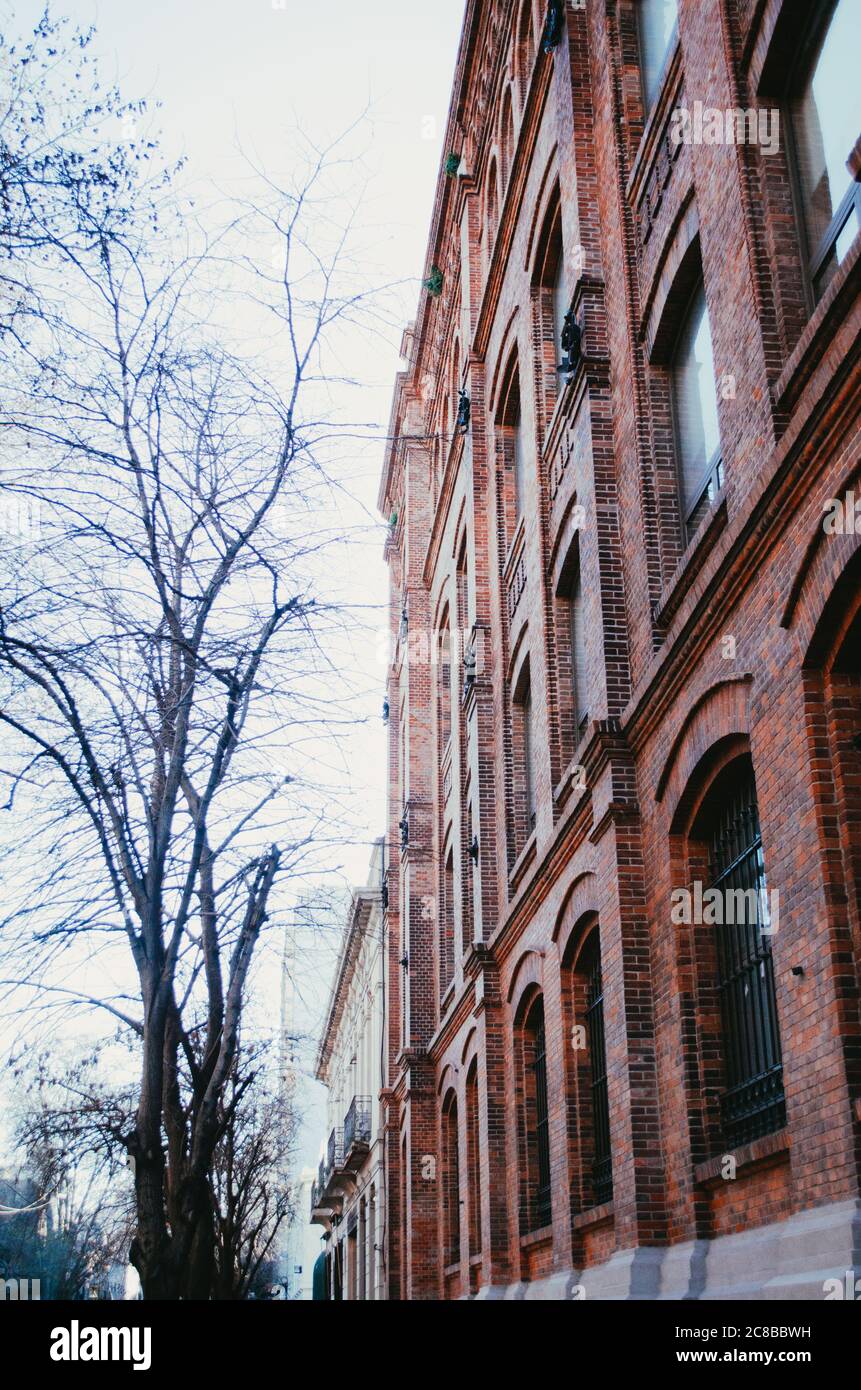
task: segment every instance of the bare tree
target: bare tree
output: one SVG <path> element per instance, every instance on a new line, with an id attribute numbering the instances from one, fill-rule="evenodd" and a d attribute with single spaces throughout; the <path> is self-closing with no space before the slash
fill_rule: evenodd
<path id="1" fill-rule="evenodd" d="M 42 1299 L 81 1299 L 108 1287 L 116 1267 L 125 1268 L 134 1215 L 132 1186 L 122 1152 L 114 1140 L 122 1115 L 130 1112 L 131 1094 L 100 1085 L 95 1076 L 99 1049 L 61 1064 L 57 1056 L 39 1055 L 13 1067 L 15 1092 L 11 1108 L 22 1186 L 19 1201 L 29 1208 L 23 1215 L 0 1221 L 0 1271 L 40 1279 Z"/>
<path id="2" fill-rule="evenodd" d="M 215 1227 L 216 1271 L 213 1296 L 223 1300 L 243 1299 L 260 1291 L 267 1269 L 271 1266 L 276 1239 L 294 1211 L 291 1191 L 282 1183 L 282 1175 L 293 1144 L 296 1118 L 285 1098 L 268 1093 L 253 1059 L 241 1055 L 225 1101 L 227 1123 L 216 1151 L 211 1178 Z"/>
<path id="3" fill-rule="evenodd" d="M 77 168 L 17 205 L 17 233 L 2 250 L 26 290 L 7 315 L 0 380 L 0 499 L 18 520 L 0 558 L 0 765 L 7 816 L 0 846 L 9 886 L 0 909 L 0 948 L 9 1008 L 29 990 L 42 1006 L 99 1008 L 122 1022 L 138 1039 L 141 1071 L 133 1121 L 118 1137 L 133 1164 L 137 1222 L 131 1252 L 146 1298 L 210 1297 L 216 1274 L 211 1175 L 229 1120 L 239 1033 L 252 959 L 277 907 L 278 884 L 307 870 L 341 814 L 333 789 L 338 731 L 354 717 L 346 702 L 343 614 L 327 596 L 328 546 L 340 540 L 327 392 L 332 373 L 331 338 L 358 324 L 369 300 L 355 289 L 340 147 L 311 151 L 295 184 L 259 178 L 257 194 L 208 233 L 162 173 L 154 179 L 129 149 L 86 154 L 67 133 L 63 168 Z M 267 246 L 262 267 L 248 250 Z"/>

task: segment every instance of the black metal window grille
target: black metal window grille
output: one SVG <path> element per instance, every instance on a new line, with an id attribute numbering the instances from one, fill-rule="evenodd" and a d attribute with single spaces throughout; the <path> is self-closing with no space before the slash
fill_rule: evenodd
<path id="1" fill-rule="evenodd" d="M 549 1224 L 551 1219 L 551 1195 L 548 1100 L 546 1068 L 546 1039 L 543 1012 L 535 1032 L 535 1057 L 534 1062 L 537 1169 L 537 1181 L 535 1195 L 536 1227 L 541 1227 Z"/>
<path id="2" fill-rule="evenodd" d="M 458 1119 L 456 1102 L 452 1102 L 444 1114 L 446 1137 L 446 1258 L 448 1266 L 457 1263 L 460 1258 L 460 1224 Z"/>
<path id="3" fill-rule="evenodd" d="M 754 778 L 752 772 L 741 780 L 722 808 L 711 841 L 711 888 L 721 891 L 722 919 L 716 926 L 717 972 L 722 1021 L 726 1088 L 719 1101 L 724 1139 L 735 1144 L 745 1143 L 780 1128 L 786 1121 L 780 1036 L 775 997 L 771 939 L 762 932 L 768 925 L 768 901 Z"/>
<path id="4" fill-rule="evenodd" d="M 604 1001 L 600 949 L 596 940 L 593 959 L 587 981 L 587 1010 L 586 1014 L 591 1076 L 591 1096 L 594 1142 L 592 1174 L 593 1192 L 596 1206 L 612 1199 L 612 1171 L 606 1052 L 604 1022 Z"/>

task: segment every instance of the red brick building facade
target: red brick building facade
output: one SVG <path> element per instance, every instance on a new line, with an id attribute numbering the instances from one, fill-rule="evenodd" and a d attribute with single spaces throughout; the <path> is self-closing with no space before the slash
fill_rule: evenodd
<path id="1" fill-rule="evenodd" d="M 845 54 L 859 47 L 856 0 L 568 0 L 468 0 L 417 319 L 405 336 L 381 494 L 392 583 L 387 914 L 386 1267 L 390 1297 L 823 1297 L 824 1280 L 861 1267 L 861 545 L 859 400 L 859 109 Z"/>

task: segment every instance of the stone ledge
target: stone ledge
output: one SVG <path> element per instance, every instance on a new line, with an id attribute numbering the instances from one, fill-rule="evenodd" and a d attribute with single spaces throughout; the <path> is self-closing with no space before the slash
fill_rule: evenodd
<path id="1" fill-rule="evenodd" d="M 790 1137 L 787 1128 L 778 1131 L 716 1156 L 696 1166 L 694 1170 L 694 1181 L 699 1186 L 709 1186 L 718 1185 L 725 1180 L 722 1169 L 728 1159 L 733 1159 L 737 1173 L 746 1170 L 750 1170 L 778 1157 L 788 1156 L 790 1148 Z"/>

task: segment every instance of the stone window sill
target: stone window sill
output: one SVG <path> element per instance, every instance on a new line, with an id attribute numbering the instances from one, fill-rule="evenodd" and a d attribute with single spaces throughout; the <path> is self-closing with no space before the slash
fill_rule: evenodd
<path id="1" fill-rule="evenodd" d="M 728 518 L 725 489 L 721 489 L 715 498 L 700 528 L 688 544 L 654 609 L 653 618 L 655 625 L 663 629 L 667 629 L 679 608 L 693 581 L 700 572 L 726 526 Z"/>
<path id="2" fill-rule="evenodd" d="M 772 390 L 773 406 L 782 410 L 790 410 L 821 362 L 824 350 L 834 336 L 835 323 L 848 316 L 857 294 L 861 270 L 861 236 L 856 236 L 854 244 L 809 320 Z"/>
<path id="3" fill-rule="evenodd" d="M 736 1175 L 744 1171 L 749 1171 L 776 1158 L 788 1154 L 790 1147 L 789 1131 L 785 1127 L 780 1130 L 716 1156 L 696 1166 L 694 1170 L 694 1180 L 697 1185 L 706 1187 L 717 1186 L 726 1180 L 722 1175 L 722 1170 L 728 1158 L 735 1162 Z"/>
<path id="4" fill-rule="evenodd" d="M 521 1236 L 520 1241 L 520 1247 L 522 1251 L 529 1250 L 552 1242 L 553 1236 L 553 1226 L 551 1224 L 530 1232 Z"/>
<path id="5" fill-rule="evenodd" d="M 577 1232 L 585 1231 L 609 1222 L 614 1219 L 614 1203 L 612 1199 L 602 1204 L 577 1213 L 572 1219 L 572 1231 Z"/>
<path id="6" fill-rule="evenodd" d="M 523 849 L 517 857 L 511 870 L 509 877 L 510 896 L 514 897 L 521 885 L 526 871 L 536 857 L 537 849 L 537 835 L 534 829 Z"/>

